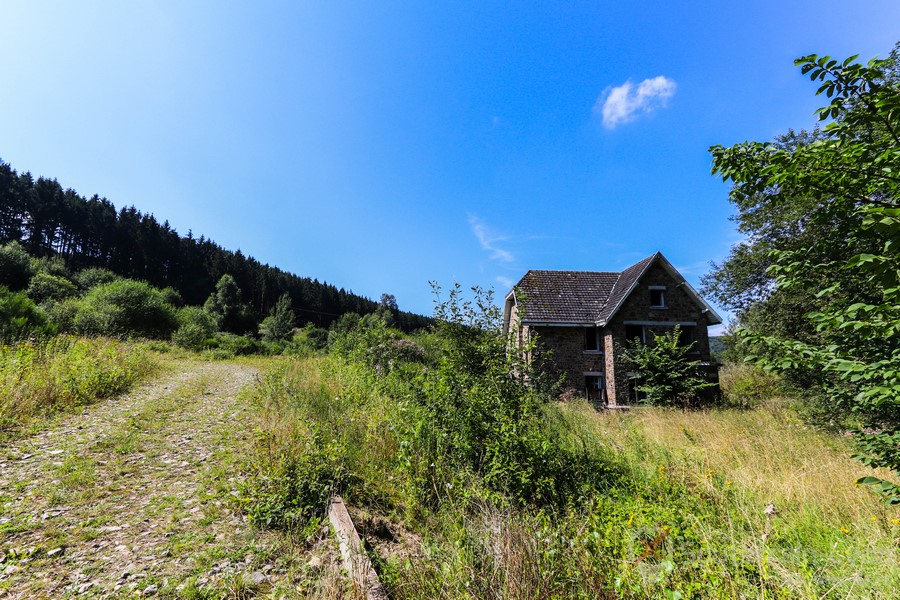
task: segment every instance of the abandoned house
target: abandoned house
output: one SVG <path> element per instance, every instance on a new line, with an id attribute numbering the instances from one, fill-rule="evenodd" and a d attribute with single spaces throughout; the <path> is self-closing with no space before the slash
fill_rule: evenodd
<path id="1" fill-rule="evenodd" d="M 659 252 L 619 272 L 598 272 L 529 270 L 505 298 L 503 331 L 519 349 L 530 340 L 535 340 L 535 350 L 546 357 L 551 376 L 564 376 L 564 387 L 582 392 L 595 403 L 612 407 L 627 405 L 638 398 L 623 355 L 628 340 L 638 339 L 643 343 L 652 343 L 653 336 L 680 325 L 682 332 L 680 340 L 686 345 L 694 342 L 691 352 L 702 364 L 709 377 L 717 378 L 717 367 L 711 363 L 707 327 L 722 323 L 721 318 L 699 295 L 663 255 Z"/>

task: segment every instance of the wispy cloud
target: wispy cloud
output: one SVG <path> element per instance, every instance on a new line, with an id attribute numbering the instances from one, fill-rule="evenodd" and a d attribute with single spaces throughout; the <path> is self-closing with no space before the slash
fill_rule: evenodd
<path id="1" fill-rule="evenodd" d="M 666 106 L 668 101 L 674 94 L 677 86 L 674 80 L 663 76 L 659 76 L 650 79 L 646 79 L 635 85 L 630 80 L 621 85 L 607 88 L 600 96 L 594 106 L 594 114 L 601 114 L 604 127 L 612 129 L 619 125 L 633 121 L 641 114 L 645 114 Z"/>
<path id="2" fill-rule="evenodd" d="M 502 276 L 496 276 L 495 279 L 500 285 L 502 289 L 507 290 L 513 287 L 514 281 L 508 277 Z"/>
<path id="3" fill-rule="evenodd" d="M 472 231 L 482 248 L 489 253 L 490 259 L 508 263 L 514 261 L 514 257 L 512 253 L 499 245 L 497 244 L 509 239 L 506 237 L 498 235 L 490 230 L 487 225 L 474 215 L 469 215 L 469 223 Z"/>

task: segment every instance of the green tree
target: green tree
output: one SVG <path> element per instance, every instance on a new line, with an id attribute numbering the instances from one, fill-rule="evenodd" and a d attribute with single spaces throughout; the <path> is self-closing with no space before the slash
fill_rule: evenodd
<path id="1" fill-rule="evenodd" d="M 179 326 L 172 338 L 173 342 L 183 347 L 195 350 L 199 350 L 208 339 L 212 338 L 216 331 L 217 326 L 215 318 L 201 307 L 186 307 L 178 310 L 178 318 Z"/>
<path id="2" fill-rule="evenodd" d="M 799 197 L 816 197 L 820 206 L 819 218 L 832 222 L 835 229 L 845 232 L 848 247 L 868 248 L 842 263 L 821 258 L 813 246 L 793 249 L 772 249 L 768 271 L 780 289 L 789 290 L 815 283 L 816 297 L 835 299 L 805 315 L 818 336 L 815 341 L 769 336 L 746 329 L 739 332 L 749 346 L 758 352 L 750 357 L 772 370 L 822 374 L 824 392 L 834 407 L 853 412 L 864 427 L 855 433 L 862 451 L 858 458 L 867 464 L 900 471 L 900 452 L 898 448 L 900 421 L 900 206 L 900 92 L 894 72 L 898 57 L 896 49 L 888 60 L 872 60 L 863 66 L 853 56 L 843 61 L 812 55 L 797 59 L 796 64 L 819 85 L 817 93 L 826 95 L 831 102 L 819 111 L 820 120 L 828 122 L 817 141 L 794 148 L 779 148 L 770 143 L 747 142 L 728 148 L 713 146 L 714 172 L 734 183 L 733 195 L 767 194 L 771 202 L 789 204 Z M 879 486 L 890 502 L 900 502 L 900 488 L 896 483 L 866 476 L 859 481 Z"/>
<path id="3" fill-rule="evenodd" d="M 211 294 L 204 305 L 205 309 L 216 318 L 217 324 L 220 329 L 227 332 L 241 334 L 253 329 L 252 318 L 247 306 L 242 302 L 242 293 L 235 280 L 230 274 L 224 274 L 217 283 L 215 291 Z"/>
<path id="4" fill-rule="evenodd" d="M 656 335 L 650 344 L 644 344 L 639 340 L 631 340 L 624 357 L 633 370 L 637 390 L 644 394 L 641 402 L 652 405 L 687 407 L 694 405 L 700 400 L 705 391 L 716 386 L 705 378 L 700 371 L 700 361 L 691 359 L 689 354 L 696 342 L 681 344 L 681 326 L 677 326 L 661 335 Z"/>
<path id="5" fill-rule="evenodd" d="M 0 247 L 0 284 L 13 291 L 18 291 L 26 288 L 34 272 L 31 257 L 18 242 L 13 241 Z"/>
<path id="6" fill-rule="evenodd" d="M 260 333 L 264 339 L 271 341 L 284 340 L 290 338 L 293 332 L 296 320 L 289 294 L 284 294 L 279 299 L 275 306 L 271 311 L 269 316 L 264 319 L 260 325 Z"/>

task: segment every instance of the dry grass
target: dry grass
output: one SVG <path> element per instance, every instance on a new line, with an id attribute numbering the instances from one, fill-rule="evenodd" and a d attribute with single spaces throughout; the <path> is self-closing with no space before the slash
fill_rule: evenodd
<path id="1" fill-rule="evenodd" d="M 690 412 L 674 409 L 640 408 L 624 413 L 600 413 L 572 407 L 595 424 L 597 433 L 623 453 L 634 455 L 636 438 L 644 438 L 649 445 L 637 458 L 650 468 L 656 467 L 706 493 L 716 494 L 726 490 L 737 506 L 760 508 L 772 504 L 778 512 L 813 515 L 837 527 L 883 535 L 885 528 L 896 527 L 890 520 L 900 517 L 900 509 L 886 507 L 869 488 L 855 486 L 855 480 L 863 475 L 890 476 L 888 471 L 874 471 L 851 458 L 853 449 L 849 438 L 821 432 L 803 423 L 789 411 L 768 408 Z"/>

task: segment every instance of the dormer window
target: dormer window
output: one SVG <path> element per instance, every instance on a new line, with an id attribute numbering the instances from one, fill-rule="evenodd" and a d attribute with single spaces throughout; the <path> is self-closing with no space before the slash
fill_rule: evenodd
<path id="1" fill-rule="evenodd" d="M 650 308 L 662 309 L 667 308 L 666 301 L 666 286 L 649 286 L 650 304 Z"/>

